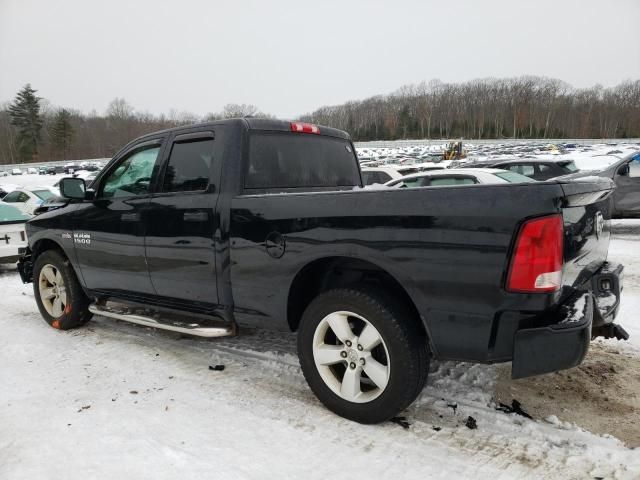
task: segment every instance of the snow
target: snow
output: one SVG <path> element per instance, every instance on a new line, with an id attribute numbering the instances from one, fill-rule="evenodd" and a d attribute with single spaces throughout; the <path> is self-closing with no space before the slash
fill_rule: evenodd
<path id="1" fill-rule="evenodd" d="M 491 395 L 497 367 L 453 362 L 433 362 L 427 387 L 405 414 L 411 425 L 408 431 L 393 423 L 367 427 L 339 418 L 322 407 L 309 390 L 298 367 L 293 335 L 257 330 L 236 338 L 211 340 L 180 338 L 171 334 L 97 317 L 85 328 L 67 332 L 54 331 L 43 322 L 37 310 L 31 285 L 22 285 L 13 266 L 0 268 L 0 289 L 4 292 L 3 315 L 0 320 L 4 341 L 0 354 L 0 479 L 61 478 L 223 478 L 298 478 L 355 477 L 365 471 L 373 478 L 581 478 L 636 478 L 640 468 L 640 452 L 626 448 L 614 437 L 594 435 L 557 418 L 532 420 L 495 411 Z M 626 284 L 619 320 L 632 335 L 631 349 L 640 347 L 640 323 L 635 313 L 640 307 L 640 251 L 637 237 L 626 235 L 611 242 L 611 255 L 627 264 Z M 469 415 L 476 419 L 479 428 L 470 431 L 464 424 Z M 209 371 L 208 365 L 225 364 L 223 372 Z"/>
<path id="2" fill-rule="evenodd" d="M 640 453 L 609 435 L 598 436 L 551 415 L 533 420 L 496 411 L 493 391 L 500 367 L 456 362 L 432 362 L 428 384 L 413 405 L 403 414 L 411 425 L 407 430 L 392 422 L 374 426 L 359 425 L 331 414 L 316 400 L 306 384 L 298 366 L 293 335 L 250 329 L 237 338 L 208 339 L 182 338 L 177 335 L 96 316 L 85 328 L 64 332 L 51 329 L 39 316 L 31 285 L 22 285 L 14 266 L 0 266 L 0 290 L 3 294 L 0 329 L 3 333 L 0 354 L 0 478 L 4 480 L 46 478 L 82 479 L 141 478 L 167 479 L 184 478 L 249 479 L 276 478 L 378 478 L 421 479 L 603 478 L 634 479 L 640 475 Z M 624 288 L 618 321 L 631 335 L 629 342 L 602 341 L 640 356 L 640 220 L 615 220 L 608 259 L 625 264 Z M 0 177 L 0 183 L 19 183 L 24 186 L 52 184 L 63 176 L 24 175 L 20 177 Z M 464 425 L 469 415 L 478 422 L 473 431 Z M 224 371 L 210 371 L 208 366 L 225 364 Z M 558 394 L 558 415 L 566 407 Z"/>
<path id="3" fill-rule="evenodd" d="M 7 337 L 0 353 L 0 479 L 61 478 L 255 478 L 300 478 L 353 477 L 364 471 L 373 478 L 569 478 L 593 477 L 632 478 L 640 469 L 640 455 L 613 438 L 595 436 L 563 421 L 533 421 L 495 411 L 491 396 L 496 367 L 452 362 L 434 362 L 427 387 L 405 414 L 412 425 L 407 431 L 393 423 L 367 427 L 339 418 L 322 407 L 307 388 L 297 364 L 292 335 L 258 331 L 233 339 L 208 340 L 179 338 L 171 334 L 97 317 L 86 328 L 62 333 L 47 326 L 38 314 L 30 285 L 21 285 L 13 268 L 5 267 L 0 275 L 0 287 L 7 297 L 0 327 Z M 463 425 L 468 415 L 477 419 L 478 430 L 470 430 Z M 224 372 L 209 371 L 208 365 L 225 364 Z"/>
<path id="4" fill-rule="evenodd" d="M 548 142 L 540 141 L 505 142 L 500 140 L 477 143 L 470 141 L 463 141 L 463 147 L 468 153 L 468 158 L 474 160 L 482 160 L 490 158 L 501 159 L 510 159 L 516 157 L 552 158 L 556 160 L 573 160 L 579 169 L 588 170 L 601 168 L 617 161 L 624 156 L 634 151 L 640 150 L 640 143 L 629 143 L 622 140 L 616 140 L 607 142 L 579 145 L 561 150 L 552 149 Z M 366 147 L 366 143 L 357 145 L 356 149 L 360 159 L 364 161 L 380 161 L 381 163 L 411 165 L 411 159 L 416 163 L 420 163 L 430 159 L 429 155 L 440 155 L 446 148 L 448 141 L 433 141 L 433 144 L 425 144 L 408 146 L 400 144 L 396 147 Z"/>

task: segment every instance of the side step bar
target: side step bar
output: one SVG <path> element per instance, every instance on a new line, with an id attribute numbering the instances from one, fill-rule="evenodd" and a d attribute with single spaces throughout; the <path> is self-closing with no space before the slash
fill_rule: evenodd
<path id="1" fill-rule="evenodd" d="M 235 326 L 221 325 L 212 319 L 205 320 L 198 318 L 197 322 L 181 321 L 174 318 L 163 317 L 158 313 L 154 314 L 153 317 L 139 313 L 139 311 L 145 314 L 148 310 L 144 309 L 116 308 L 104 305 L 99 305 L 94 303 L 89 306 L 89 311 L 94 314 L 129 322 L 149 327 L 157 328 L 181 333 L 191 335 L 210 338 L 219 337 L 232 336 L 236 334 Z M 180 317 L 187 318 L 180 315 Z"/>

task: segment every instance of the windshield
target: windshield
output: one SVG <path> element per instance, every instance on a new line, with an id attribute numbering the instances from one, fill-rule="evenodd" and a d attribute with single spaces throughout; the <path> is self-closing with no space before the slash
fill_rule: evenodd
<path id="1" fill-rule="evenodd" d="M 27 221 L 30 217 L 23 213 L 18 209 L 8 204 L 4 204 L 0 202 L 0 223 L 7 222 Z"/>
<path id="2" fill-rule="evenodd" d="M 55 196 L 54 193 L 48 190 L 34 190 L 31 192 L 41 199 L 46 201 Z"/>
<path id="3" fill-rule="evenodd" d="M 510 183 L 528 183 L 535 182 L 535 180 L 528 177 L 515 172 L 507 171 L 503 172 L 499 172 L 492 174 Z"/>
<path id="4" fill-rule="evenodd" d="M 349 140 L 319 135 L 275 132 L 255 132 L 250 136 L 249 151 L 249 159 L 245 176 L 245 188 L 252 189 L 334 187 L 351 187 L 360 185 L 357 159 Z"/>

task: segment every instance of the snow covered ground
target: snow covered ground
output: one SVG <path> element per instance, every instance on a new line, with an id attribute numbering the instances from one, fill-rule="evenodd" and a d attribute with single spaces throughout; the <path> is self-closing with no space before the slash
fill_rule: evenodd
<path id="1" fill-rule="evenodd" d="M 0 268 L 3 314 L 0 319 L 3 342 L 0 363 L 0 479 L 66 478 L 239 478 L 346 478 L 365 475 L 376 478 L 630 478 L 640 475 L 640 450 L 628 448 L 612 436 L 597 436 L 560 419 L 563 399 L 557 394 L 558 416 L 530 419 L 494 410 L 493 391 L 499 367 L 449 362 L 434 363 L 427 387 L 405 416 L 410 424 L 408 430 L 393 422 L 377 426 L 362 426 L 337 417 L 322 407 L 308 389 L 297 365 L 292 336 L 256 330 L 234 339 L 190 339 L 97 317 L 86 328 L 65 332 L 53 330 L 40 318 L 30 285 L 22 285 L 12 265 Z M 613 240 L 610 252 L 628 265 L 621 322 L 634 336 L 631 345 L 605 341 L 640 356 L 640 321 L 636 314 L 640 305 L 640 222 L 615 222 L 634 231 Z M 477 430 L 464 426 L 469 415 L 477 421 Z M 209 365 L 225 364 L 225 371 L 209 371 Z M 526 410 L 528 399 L 519 398 Z"/>
<path id="2" fill-rule="evenodd" d="M 557 149 L 544 141 L 536 142 L 532 141 L 520 142 L 502 142 L 497 140 L 492 142 L 475 143 L 471 140 L 463 143 L 464 148 L 468 153 L 468 160 L 501 159 L 510 159 L 518 157 L 529 158 L 549 158 L 574 160 L 578 168 L 588 170 L 604 166 L 616 160 L 614 156 L 621 157 L 640 149 L 640 144 L 616 140 L 601 143 L 587 144 L 568 144 Z M 371 161 L 393 164 L 399 162 L 404 164 L 425 162 L 442 153 L 446 149 L 447 141 L 436 141 L 427 145 L 399 145 L 395 147 L 369 147 L 365 142 L 356 148 L 362 162 Z"/>
<path id="3" fill-rule="evenodd" d="M 427 386 L 415 403 L 403 414 L 410 425 L 406 429 L 394 422 L 368 427 L 339 418 L 326 410 L 310 392 L 298 367 L 293 336 L 259 330 L 247 331 L 237 338 L 211 340 L 186 338 L 95 316 L 87 327 L 66 333 L 52 329 L 39 317 L 31 285 L 22 285 L 13 265 L 0 266 L 1 315 L 0 382 L 0 480 L 26 479 L 145 478 L 163 479 L 188 478 L 244 479 L 283 478 L 376 478 L 421 479 L 603 478 L 640 479 L 640 449 L 611 436 L 593 434 L 577 419 L 574 424 L 562 419 L 568 405 L 561 389 L 555 391 L 543 417 L 532 412 L 533 420 L 496 410 L 496 394 L 504 367 L 433 361 Z M 617 350 L 636 363 L 640 356 L 640 221 L 614 221 L 609 258 L 626 264 L 625 285 L 619 321 L 632 335 L 630 342 L 599 341 L 587 358 L 604 349 Z M 59 177 L 0 177 L 0 182 L 34 186 L 54 183 Z M 616 374 L 617 383 L 639 383 L 639 371 L 625 370 Z M 599 400 L 583 397 L 580 402 L 597 408 Z M 224 371 L 211 371 L 209 365 L 225 364 Z M 466 427 L 470 416 L 476 421 L 477 429 Z M 549 389 L 560 380 L 547 376 Z M 530 399 L 518 398 L 526 411 Z"/>

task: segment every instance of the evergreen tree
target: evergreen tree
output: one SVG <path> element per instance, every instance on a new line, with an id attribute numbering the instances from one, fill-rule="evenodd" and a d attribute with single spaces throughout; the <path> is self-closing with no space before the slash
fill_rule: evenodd
<path id="1" fill-rule="evenodd" d="M 51 138 L 52 145 L 53 145 L 57 152 L 62 153 L 64 159 L 66 159 L 67 153 L 71 145 L 75 133 L 70 122 L 71 116 L 70 112 L 65 109 L 60 109 L 55 115 L 49 131 Z"/>
<path id="2" fill-rule="evenodd" d="M 33 159 L 38 154 L 38 144 L 40 141 L 40 133 L 43 123 L 40 113 L 40 98 L 35 95 L 36 90 L 32 89 L 30 84 L 27 84 L 17 95 L 14 101 L 9 107 L 9 112 L 11 119 L 11 124 L 18 128 L 17 140 L 19 155 L 22 162 L 29 161 Z"/>

